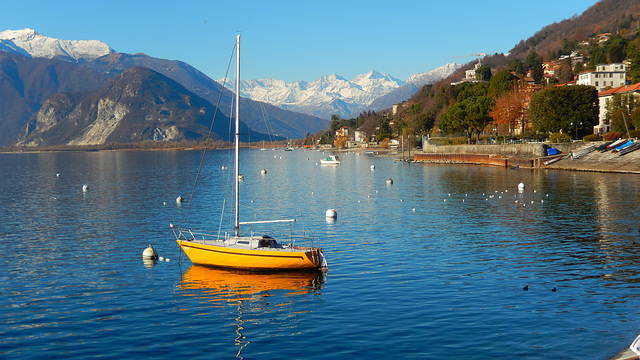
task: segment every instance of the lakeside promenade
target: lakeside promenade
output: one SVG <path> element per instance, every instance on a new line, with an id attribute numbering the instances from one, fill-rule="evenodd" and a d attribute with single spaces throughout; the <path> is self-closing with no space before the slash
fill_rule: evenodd
<path id="1" fill-rule="evenodd" d="M 569 156 L 572 151 L 576 151 L 591 145 L 598 146 L 604 142 L 575 142 L 557 144 L 543 143 L 492 145 L 447 145 L 441 146 L 425 145 L 422 150 L 418 150 L 410 157 L 417 162 L 456 163 L 470 163 L 503 166 L 516 166 L 528 168 L 554 169 L 563 170 L 640 174 L 640 150 L 621 156 L 610 151 L 605 152 L 593 151 L 577 159 Z M 548 165 L 544 165 L 544 162 L 558 156 L 546 156 L 546 148 L 555 148 L 561 151 L 561 159 Z M 481 160 L 482 155 L 488 160 Z"/>

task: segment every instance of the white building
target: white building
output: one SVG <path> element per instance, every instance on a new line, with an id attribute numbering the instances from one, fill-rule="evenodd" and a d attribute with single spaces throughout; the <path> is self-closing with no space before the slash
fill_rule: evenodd
<path id="1" fill-rule="evenodd" d="M 474 69 L 466 70 L 465 73 L 465 79 L 464 77 L 461 81 L 450 83 L 454 86 L 465 82 L 479 82 L 479 81 L 476 77 L 476 70 L 482 66 L 483 65 L 479 62 L 475 64 Z"/>
<path id="2" fill-rule="evenodd" d="M 595 70 L 585 71 L 579 74 L 576 84 L 579 85 L 587 85 L 596 87 L 598 91 L 603 91 L 607 88 L 613 88 L 626 85 L 626 65 L 622 63 L 613 63 L 615 64 L 602 65 L 598 65 Z"/>
<path id="3" fill-rule="evenodd" d="M 611 122 L 606 107 L 615 94 L 624 94 L 630 96 L 640 97 L 640 83 L 631 85 L 627 85 L 614 88 L 599 92 L 598 96 L 599 100 L 599 124 L 594 127 L 594 134 L 605 134 L 611 130 Z"/>
<path id="4" fill-rule="evenodd" d="M 365 132 L 360 130 L 356 130 L 354 133 L 354 141 L 357 142 L 366 142 L 367 140 L 366 134 Z"/>

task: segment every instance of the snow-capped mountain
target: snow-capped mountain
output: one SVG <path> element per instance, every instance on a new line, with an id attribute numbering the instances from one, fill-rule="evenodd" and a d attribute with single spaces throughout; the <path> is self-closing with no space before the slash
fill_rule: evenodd
<path id="1" fill-rule="evenodd" d="M 379 97 L 367 106 L 365 110 L 370 110 L 377 111 L 384 109 L 408 99 L 422 87 L 427 84 L 432 83 L 445 78 L 449 76 L 459 69 L 463 65 L 454 63 L 450 63 L 425 73 L 417 73 L 409 76 L 405 84 L 400 86 L 384 95 Z"/>
<path id="2" fill-rule="evenodd" d="M 334 114 L 338 115 L 344 118 L 356 115 L 375 99 L 404 84 L 403 80 L 373 70 L 365 74 L 360 75 L 349 81 L 336 74 L 327 75 L 311 82 L 299 81 L 287 83 L 281 80 L 269 79 L 256 79 L 242 81 L 240 85 L 241 96 L 247 97 L 253 100 L 267 102 L 285 109 L 308 114 L 328 119 Z M 233 88 L 233 83 L 227 83 L 228 88 Z"/>
<path id="3" fill-rule="evenodd" d="M 95 40 L 65 40 L 52 38 L 44 36 L 34 30 L 28 28 L 20 30 L 8 30 L 0 32 L 0 51 L 5 51 L 15 53 L 29 57 L 53 58 L 75 62 L 82 60 L 92 60 L 115 51 L 103 42 Z"/>
<path id="4" fill-rule="evenodd" d="M 453 63 L 449 63 L 445 65 L 437 68 L 428 72 L 422 73 L 417 73 L 412 75 L 407 79 L 406 83 L 410 83 L 414 84 L 419 87 L 421 87 L 427 84 L 444 78 L 452 74 L 462 66 L 461 64 Z"/>
<path id="5" fill-rule="evenodd" d="M 328 119 L 334 114 L 338 115 L 343 118 L 356 117 L 362 110 L 381 110 L 407 99 L 422 86 L 449 76 L 459 68 L 460 64 L 450 63 L 428 72 L 411 75 L 406 82 L 389 75 L 373 70 L 349 80 L 335 74 L 328 75 L 308 83 L 301 80 L 291 83 L 269 78 L 248 80 L 242 81 L 240 85 L 240 95 L 254 100 L 270 103 L 284 109 L 308 114 Z M 226 83 L 227 88 L 233 89 L 233 83 Z M 398 96 L 388 96 L 394 94 Z"/>

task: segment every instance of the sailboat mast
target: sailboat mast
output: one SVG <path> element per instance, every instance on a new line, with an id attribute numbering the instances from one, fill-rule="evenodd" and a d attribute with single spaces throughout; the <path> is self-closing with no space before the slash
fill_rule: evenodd
<path id="1" fill-rule="evenodd" d="M 239 139 L 239 106 L 240 98 L 239 94 L 240 90 L 240 34 L 238 34 L 236 38 L 236 70 L 235 93 L 235 113 L 236 117 L 235 122 L 235 139 L 234 137 L 235 149 L 235 223 L 234 227 L 235 231 L 235 236 L 238 237 L 240 232 L 239 215 Z"/>

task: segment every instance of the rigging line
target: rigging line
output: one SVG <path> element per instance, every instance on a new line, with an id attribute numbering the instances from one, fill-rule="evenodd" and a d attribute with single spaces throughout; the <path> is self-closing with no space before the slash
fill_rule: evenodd
<path id="1" fill-rule="evenodd" d="M 273 105 L 269 101 L 265 100 L 254 101 L 259 107 L 265 127 L 267 134 L 269 138 L 270 145 L 273 146 L 273 142 L 275 141 L 275 137 L 273 129 L 273 126 L 270 121 L 266 108 L 265 104 Z M 245 61 L 245 65 L 247 69 L 247 73 L 255 73 L 252 67 L 252 63 L 250 58 Z M 247 99 L 251 100 L 248 96 Z"/>
<path id="2" fill-rule="evenodd" d="M 225 89 L 225 86 L 227 81 L 230 68 L 233 61 L 233 56 L 236 50 L 236 44 L 234 41 L 234 45 L 232 49 L 231 55 L 225 75 L 224 79 L 224 83 L 222 84 L 219 96 L 213 116 L 210 127 L 209 131 L 205 140 L 205 145 L 202 154 L 198 169 L 187 207 L 183 221 L 186 222 L 187 217 L 193 198 L 202 167 L 204 161 L 205 155 L 209 141 L 211 137 L 212 130 L 218 111 L 221 101 L 222 95 Z"/>
<path id="3" fill-rule="evenodd" d="M 259 102 L 262 116 L 265 123 L 265 127 L 267 131 L 269 138 L 269 140 L 272 144 L 274 140 L 273 137 L 273 128 L 269 120 L 265 105 L 263 102 Z"/>

